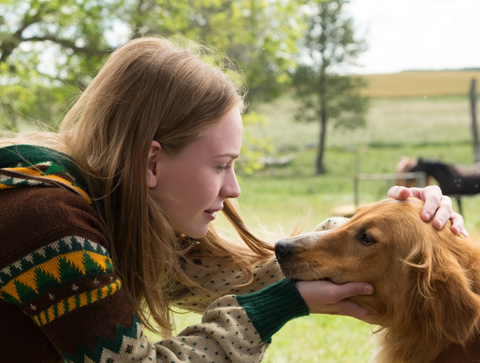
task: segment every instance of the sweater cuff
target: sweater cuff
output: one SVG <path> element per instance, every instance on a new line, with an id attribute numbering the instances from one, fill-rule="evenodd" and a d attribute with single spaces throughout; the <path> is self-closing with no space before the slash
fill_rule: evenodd
<path id="1" fill-rule="evenodd" d="M 245 311 L 260 335 L 262 342 L 270 343 L 273 335 L 289 321 L 298 317 L 309 315 L 309 309 L 302 297 L 291 280 L 283 279 L 263 289 L 251 294 L 236 296 L 238 303 Z"/>

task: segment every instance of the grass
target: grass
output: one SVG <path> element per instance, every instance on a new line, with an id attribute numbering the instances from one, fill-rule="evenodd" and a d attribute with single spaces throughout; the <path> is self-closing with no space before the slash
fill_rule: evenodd
<path id="1" fill-rule="evenodd" d="M 316 124 L 298 124 L 292 121 L 296 103 L 287 97 L 274 104 L 264 106 L 259 110 L 269 115 L 270 124 L 248 130 L 271 139 L 279 155 L 290 153 L 295 155 L 294 160 L 288 167 L 263 170 L 251 176 L 241 176 L 240 183 L 243 192 L 239 200 L 245 220 L 256 233 L 272 240 L 290 233 L 296 224 L 310 212 L 305 230 L 311 230 L 321 221 L 331 216 L 331 211 L 334 207 L 353 203 L 353 176 L 357 173 L 394 173 L 396 164 L 402 156 L 435 158 L 454 163 L 469 164 L 473 162 L 473 153 L 471 144 L 469 107 L 467 97 L 451 96 L 435 97 L 412 97 L 396 99 L 373 99 L 366 129 L 346 132 L 331 129 L 328 135 L 328 146 L 325 158 L 327 174 L 313 177 L 313 165 L 316 153 L 315 145 L 318 129 Z M 351 318 L 337 316 L 318 315 L 292 320 L 273 337 L 273 343 L 267 351 L 264 362 L 269 363 L 293 362 L 297 363 L 316 362 L 330 363 L 367 362 L 371 354 L 372 344 L 370 340 L 372 329 L 369 325 Z M 479 195 L 463 199 L 467 230 L 472 235 L 478 235 L 480 231 Z M 384 199 L 389 186 L 386 182 L 362 181 L 360 185 L 360 201 L 366 203 Z M 200 320 L 199 316 L 189 314 L 179 316 L 177 320 L 178 326 L 182 327 Z"/>
<path id="2" fill-rule="evenodd" d="M 372 328 L 366 324 L 352 318 L 322 315 L 314 315 L 304 318 L 300 318 L 289 322 L 273 338 L 273 343 L 267 351 L 264 362 L 269 363 L 291 363 L 310 362 L 333 363 L 367 362 L 370 356 L 373 345 L 369 338 L 372 332 Z"/>
<path id="3" fill-rule="evenodd" d="M 367 127 L 355 130 L 334 129 L 329 126 L 327 138 L 327 147 L 331 148 L 338 147 L 352 149 L 366 146 L 379 145 L 393 146 L 410 145 L 423 145 L 450 142 L 470 142 L 471 138 L 470 129 L 471 122 L 469 101 L 467 96 L 446 96 L 438 97 L 424 96 L 395 99 L 372 99 L 369 113 L 367 117 Z M 268 114 L 269 125 L 252 125 L 249 131 L 253 132 L 260 136 L 270 137 L 277 150 L 286 153 L 312 147 L 318 144 L 319 126 L 315 123 L 296 123 L 292 121 L 297 104 L 291 97 L 285 97 L 273 103 L 261 106 L 258 111 Z M 470 163 L 470 159 L 463 162 Z"/>

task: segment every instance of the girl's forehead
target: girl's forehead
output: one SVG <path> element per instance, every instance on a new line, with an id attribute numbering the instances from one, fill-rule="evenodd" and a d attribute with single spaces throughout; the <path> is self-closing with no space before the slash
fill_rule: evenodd
<path id="1" fill-rule="evenodd" d="M 242 120 L 239 111 L 235 109 L 233 110 L 223 119 L 217 124 L 208 129 L 195 141 L 186 147 L 186 151 L 189 150 L 194 153 L 208 154 L 209 156 L 228 155 L 237 155 L 239 154 L 242 142 L 243 129 Z"/>
<path id="2" fill-rule="evenodd" d="M 207 138 L 218 139 L 232 139 L 233 142 L 236 137 L 241 139 L 243 132 L 243 126 L 241 116 L 238 110 L 234 109 L 217 124 L 213 126 L 206 131 L 204 136 Z"/>

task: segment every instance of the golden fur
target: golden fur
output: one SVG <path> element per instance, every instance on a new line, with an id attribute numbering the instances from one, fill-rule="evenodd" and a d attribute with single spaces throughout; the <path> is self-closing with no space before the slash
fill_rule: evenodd
<path id="1" fill-rule="evenodd" d="M 337 284 L 353 281 L 368 282 L 374 285 L 375 291 L 372 296 L 359 296 L 350 298 L 375 313 L 375 323 L 380 326 L 377 332 L 377 344 L 370 362 L 381 363 L 430 363 L 451 345 L 469 346 L 473 344 L 479 332 L 480 314 L 480 247 L 478 243 L 463 236 L 456 236 L 446 227 L 439 231 L 421 220 L 420 215 L 423 203 L 414 198 L 404 202 L 388 199 L 372 205 L 362 207 L 351 220 L 331 231 L 317 231 L 278 241 L 276 247 L 282 249 L 279 264 L 287 277 L 300 280 L 328 279 Z"/>

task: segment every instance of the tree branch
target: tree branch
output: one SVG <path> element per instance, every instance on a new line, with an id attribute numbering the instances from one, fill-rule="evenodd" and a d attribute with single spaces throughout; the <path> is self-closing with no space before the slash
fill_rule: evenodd
<path id="1" fill-rule="evenodd" d="M 4 39 L 0 47 L 1 55 L 0 59 L 0 63 L 5 62 L 11 54 L 24 40 L 22 34 L 25 29 L 31 25 L 36 23 L 42 20 L 42 15 L 41 14 L 43 9 L 47 4 L 43 3 L 35 14 L 31 16 L 28 15 L 31 8 L 29 10 L 25 15 L 22 23 L 15 33 L 14 32 L 11 36 Z M 48 10 L 45 14 L 49 14 Z"/>
<path id="2" fill-rule="evenodd" d="M 112 49 L 100 49 L 88 47 L 79 47 L 75 45 L 75 42 L 66 39 L 62 39 L 52 35 L 46 35 L 44 36 L 36 36 L 28 38 L 21 38 L 25 41 L 50 41 L 60 45 L 66 48 L 70 48 L 76 52 L 92 56 L 103 56 Z"/>

